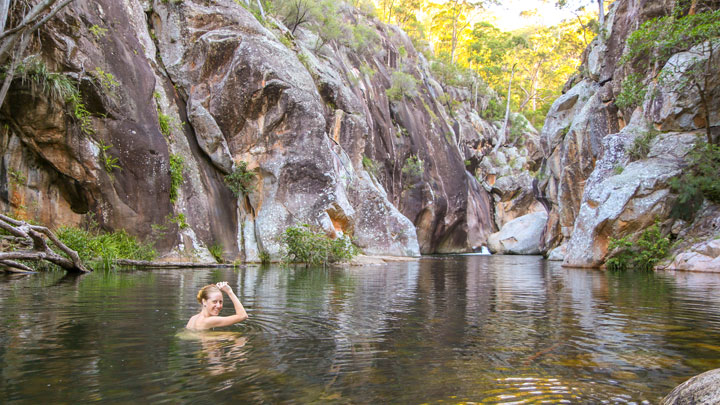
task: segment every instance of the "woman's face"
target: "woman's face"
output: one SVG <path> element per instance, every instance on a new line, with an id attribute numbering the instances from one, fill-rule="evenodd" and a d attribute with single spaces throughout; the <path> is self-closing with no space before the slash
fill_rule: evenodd
<path id="1" fill-rule="evenodd" d="M 222 292 L 217 291 L 210 293 L 207 299 L 203 300 L 203 304 L 207 309 L 207 310 L 211 316 L 215 316 L 219 315 L 223 305 L 223 296 Z"/>

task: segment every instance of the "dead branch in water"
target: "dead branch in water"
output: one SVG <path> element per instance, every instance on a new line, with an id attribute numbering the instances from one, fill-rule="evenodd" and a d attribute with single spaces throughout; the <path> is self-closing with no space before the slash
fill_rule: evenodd
<path id="1" fill-rule="evenodd" d="M 57 265 L 70 272 L 88 272 L 92 271 L 84 266 L 76 251 L 72 250 L 59 240 L 55 234 L 46 227 L 33 225 L 0 214 L 0 229 L 4 230 L 16 238 L 23 240 L 23 244 L 30 245 L 31 249 L 5 252 L 0 252 L 0 266 L 9 272 L 25 272 L 33 270 L 29 267 L 17 261 L 21 260 L 39 262 L 43 260 Z M 48 239 L 54 246 L 68 257 L 57 254 L 48 243 Z"/>
<path id="2" fill-rule="evenodd" d="M 149 268 L 223 268 L 234 267 L 234 264 L 207 263 L 187 262 L 165 262 L 147 261 L 123 259 L 119 259 L 114 261 L 115 264 L 121 266 Z"/>

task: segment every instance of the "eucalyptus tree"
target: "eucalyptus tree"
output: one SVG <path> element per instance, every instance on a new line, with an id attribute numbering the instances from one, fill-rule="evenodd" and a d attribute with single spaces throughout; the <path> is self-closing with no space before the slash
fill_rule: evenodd
<path id="1" fill-rule="evenodd" d="M 575 9 L 580 10 L 584 9 L 589 3 L 595 3 L 598 9 L 598 18 L 599 26 L 602 27 L 605 21 L 605 0 L 556 0 L 556 6 L 559 8 L 575 7 Z M 697 0 L 692 0 L 695 2 Z"/>
<path id="2" fill-rule="evenodd" d="M 441 40 L 445 41 L 449 40 L 450 46 L 449 58 L 451 63 L 455 63 L 457 50 L 459 41 L 462 36 L 470 26 L 479 12 L 491 4 L 498 4 L 500 0 L 448 0 L 443 2 L 428 2 L 425 11 L 430 15 L 431 23 L 431 31 Z"/>

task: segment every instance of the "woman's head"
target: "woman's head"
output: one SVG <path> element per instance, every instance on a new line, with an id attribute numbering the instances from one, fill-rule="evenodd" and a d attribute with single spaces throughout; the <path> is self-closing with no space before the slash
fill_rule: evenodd
<path id="1" fill-rule="evenodd" d="M 211 284 L 205 286 L 200 289 L 197 295 L 197 300 L 202 305 L 204 300 L 210 300 L 210 297 L 218 294 L 220 295 L 220 299 L 222 302 L 222 291 L 218 288 L 216 284 Z"/>

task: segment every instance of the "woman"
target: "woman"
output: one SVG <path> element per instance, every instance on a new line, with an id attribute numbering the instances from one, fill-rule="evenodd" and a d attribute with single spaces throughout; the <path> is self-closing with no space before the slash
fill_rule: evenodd
<path id="1" fill-rule="evenodd" d="M 246 320 L 248 316 L 243 306 L 227 282 L 220 282 L 214 285 L 208 285 L 200 289 L 197 296 L 197 300 L 202 306 L 201 312 L 191 317 L 185 328 L 196 330 L 203 330 L 217 327 L 228 326 Z M 227 316 L 218 316 L 223 307 L 223 291 L 229 296 L 235 307 L 235 315 Z"/>

